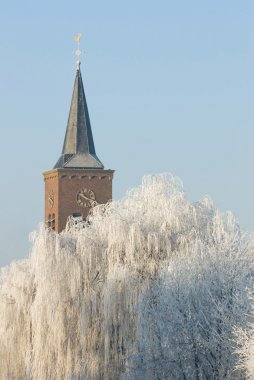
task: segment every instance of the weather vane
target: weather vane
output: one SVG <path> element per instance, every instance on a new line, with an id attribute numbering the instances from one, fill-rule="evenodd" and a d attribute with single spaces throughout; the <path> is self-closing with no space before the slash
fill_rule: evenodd
<path id="1" fill-rule="evenodd" d="M 80 45 L 81 35 L 82 37 L 81 33 L 80 33 L 76 35 L 75 34 L 74 39 L 77 43 L 77 48 L 75 52 L 76 57 L 78 58 L 76 62 L 77 66 L 78 71 L 80 68 L 80 64 L 81 64 L 80 60 L 80 56 L 82 53 L 80 49 Z"/>

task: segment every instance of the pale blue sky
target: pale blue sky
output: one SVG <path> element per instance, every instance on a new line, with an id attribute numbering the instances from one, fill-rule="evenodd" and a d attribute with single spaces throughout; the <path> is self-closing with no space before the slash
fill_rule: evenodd
<path id="1" fill-rule="evenodd" d="M 0 244 L 0 266 L 29 254 L 28 234 L 43 220 L 44 186 L 41 173 L 54 165 L 62 148 L 75 74 L 74 42 L 72 36 L 80 31 L 83 35 L 82 47 L 86 52 L 82 59 L 82 72 L 97 153 L 106 168 L 116 169 L 114 184 L 114 198 L 122 197 L 127 189 L 139 184 L 143 174 L 169 171 L 182 179 L 189 199 L 195 201 L 207 193 L 222 211 L 232 210 L 244 229 L 254 230 L 254 193 L 253 60 L 253 7 L 250 1 L 229 0 L 155 1 L 49 1 L 38 2 L 29 0 L 18 1 L 0 0 L 0 35 L 1 57 L 0 64 L 1 154 L 2 158 L 1 175 L 0 221 L 1 225 Z"/>

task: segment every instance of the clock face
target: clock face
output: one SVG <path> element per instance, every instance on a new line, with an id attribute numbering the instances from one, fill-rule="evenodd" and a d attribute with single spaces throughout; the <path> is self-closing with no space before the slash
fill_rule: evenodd
<path id="1" fill-rule="evenodd" d="M 50 191 L 48 198 L 49 205 L 52 209 L 54 205 L 54 192 L 52 191 Z"/>
<path id="2" fill-rule="evenodd" d="M 76 198 L 78 205 L 85 208 L 92 207 L 96 204 L 96 201 L 95 194 L 92 190 L 85 188 L 83 189 L 81 189 L 77 194 Z"/>

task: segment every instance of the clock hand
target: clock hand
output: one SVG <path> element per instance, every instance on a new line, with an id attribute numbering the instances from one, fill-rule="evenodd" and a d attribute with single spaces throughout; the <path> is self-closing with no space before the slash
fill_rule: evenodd
<path id="1" fill-rule="evenodd" d="M 86 200 L 91 201 L 91 199 L 82 194 L 79 194 L 79 197 L 81 197 Z"/>

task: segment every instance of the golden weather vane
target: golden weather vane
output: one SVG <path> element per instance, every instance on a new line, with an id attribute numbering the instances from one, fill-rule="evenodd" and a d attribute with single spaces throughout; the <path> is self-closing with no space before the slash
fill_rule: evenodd
<path id="1" fill-rule="evenodd" d="M 80 56 L 82 53 L 82 51 L 80 49 L 80 42 L 82 35 L 81 33 L 80 33 L 76 35 L 75 34 L 74 39 L 77 43 L 77 48 L 75 52 L 76 57 L 78 58 L 76 62 L 77 66 L 78 71 L 80 68 L 80 64 L 81 64 L 80 60 Z"/>

